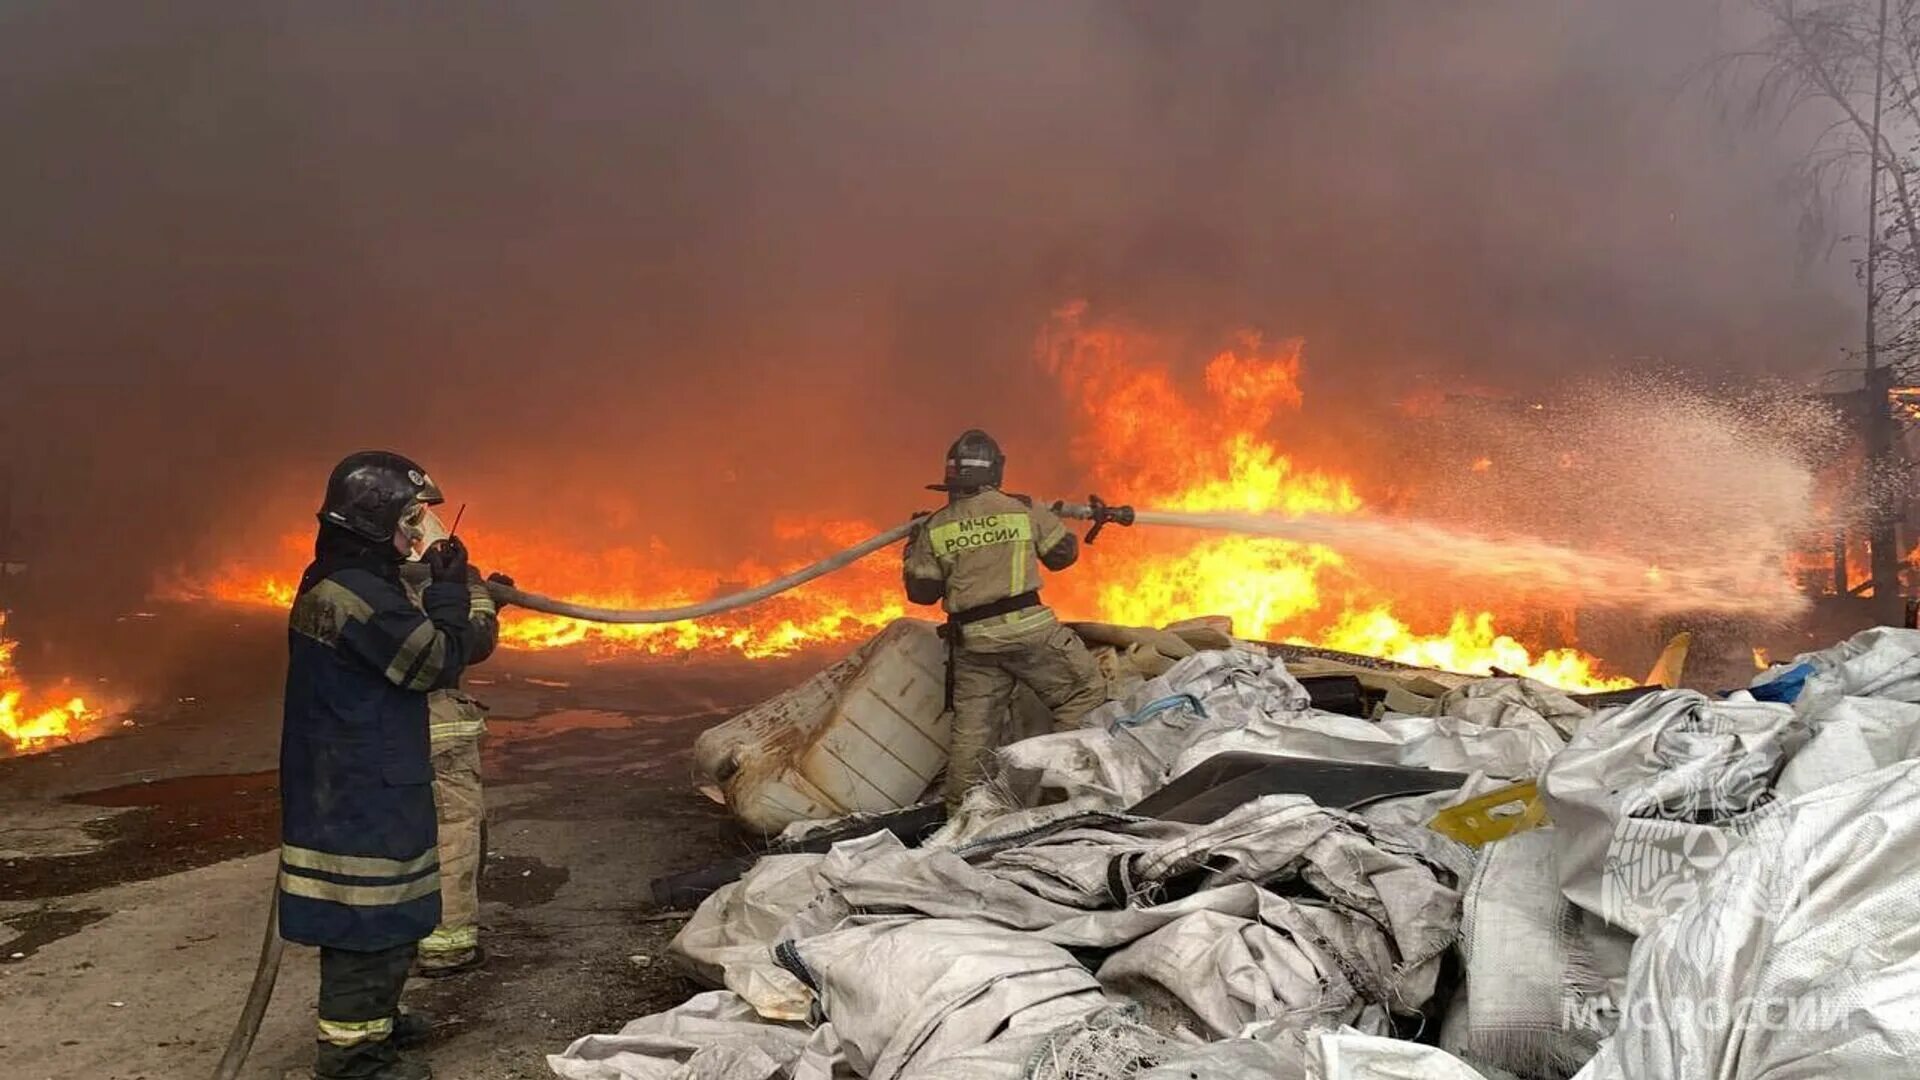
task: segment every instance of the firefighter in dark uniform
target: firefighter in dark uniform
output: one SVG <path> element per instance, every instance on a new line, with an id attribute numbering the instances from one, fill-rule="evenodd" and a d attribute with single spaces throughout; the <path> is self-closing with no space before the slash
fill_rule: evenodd
<path id="1" fill-rule="evenodd" d="M 430 508 L 443 500 L 439 489 L 421 466 L 394 453 L 363 451 L 341 461 L 328 480 L 312 564 L 305 571 L 291 612 L 280 774 L 283 817 L 279 907 L 281 936 L 321 950 L 316 1078 L 418 1080 L 432 1076 L 425 1063 L 399 1057 L 397 1042 L 413 1034 L 397 1007 L 418 942 L 433 930 L 441 915 L 433 773 L 429 749 L 428 694 L 456 684 L 472 647 L 467 552 L 456 537 L 438 541 L 422 554 L 431 578 L 417 608 L 401 585 L 400 566 L 428 535 Z"/>
<path id="2" fill-rule="evenodd" d="M 910 602 L 943 605 L 948 617 L 942 633 L 948 645 L 948 704 L 953 716 L 944 797 L 950 811 L 957 808 L 969 788 L 980 780 L 1008 716 L 1015 684 L 1028 685 L 1052 712 L 1056 730 L 1070 730 L 1087 712 L 1105 701 L 1105 682 L 1084 643 L 1039 600 L 1039 569 L 1060 572 L 1076 562 L 1079 544 L 1057 515 L 1024 497 L 1000 491 L 1006 461 L 997 443 L 983 431 L 969 430 L 947 452 L 943 483 L 929 488 L 947 492 L 949 503 L 922 520 L 912 534 L 904 557 L 903 580 Z"/>

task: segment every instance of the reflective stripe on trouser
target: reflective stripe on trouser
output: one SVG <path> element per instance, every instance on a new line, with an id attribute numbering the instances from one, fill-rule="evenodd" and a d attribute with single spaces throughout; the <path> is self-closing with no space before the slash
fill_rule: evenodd
<path id="1" fill-rule="evenodd" d="M 433 750 L 438 751 L 447 740 L 475 738 L 485 733 L 487 708 L 462 690 L 437 690 L 429 695 L 429 733 Z"/>
<path id="2" fill-rule="evenodd" d="M 318 1036 L 320 1040 L 338 1046 L 352 1046 L 368 1040 L 384 1040 L 391 1035 L 394 1023 L 393 1017 L 364 1021 L 338 1021 L 320 1017 L 318 1021 Z"/>
<path id="3" fill-rule="evenodd" d="M 434 780 L 433 787 L 438 823 L 442 916 L 439 926 L 418 945 L 422 960 L 460 958 L 477 946 L 479 902 L 477 892 L 481 859 L 481 829 L 484 818 L 484 802 L 480 771 L 480 739 L 476 737 L 436 741 L 433 752 Z"/>
<path id="4" fill-rule="evenodd" d="M 954 655 L 954 714 L 944 795 L 950 807 L 956 805 L 969 789 L 984 776 L 988 752 L 997 745 L 1010 712 L 1012 693 L 1017 683 L 1029 686 L 1052 712 L 1055 730 L 1070 730 L 1090 710 L 1105 702 L 1105 684 L 1094 659 L 1074 632 L 1058 625 L 1044 637 L 1002 651 L 984 652 L 961 648 Z"/>
<path id="5" fill-rule="evenodd" d="M 412 943 L 371 953 L 322 947 L 320 951 L 320 986 L 318 1006 L 318 1043 L 314 1076 L 328 1080 L 351 1080 L 378 1075 L 394 1063 L 398 1054 L 389 1039 L 413 953 Z"/>

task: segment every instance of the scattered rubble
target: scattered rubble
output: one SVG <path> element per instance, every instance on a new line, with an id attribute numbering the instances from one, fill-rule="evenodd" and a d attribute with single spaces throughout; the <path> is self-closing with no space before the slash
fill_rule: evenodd
<path id="1" fill-rule="evenodd" d="M 1160 630 L 1082 627 L 1111 682 L 1110 700 L 1074 731 L 1033 735 L 1003 747 L 996 771 L 943 826 L 914 808 L 938 775 L 938 753 L 868 765 L 905 733 L 943 751 L 937 660 L 917 624 L 901 622 L 842 665 L 702 737 L 706 777 L 748 825 L 786 833 L 787 848 L 717 877 L 670 952 L 715 989 L 610 1034 L 581 1037 L 548 1064 L 571 1080 L 958 1078 L 1154 1080 L 1193 1076 L 1337 1080 L 1895 1075 L 1920 1058 L 1920 892 L 1912 878 L 1920 833 L 1920 631 L 1880 629 L 1763 673 L 1753 687 L 1720 695 L 1657 687 L 1585 700 L 1524 679 L 1467 677 L 1276 653 L 1209 622 Z M 854 814 L 826 828 L 797 822 Z"/>

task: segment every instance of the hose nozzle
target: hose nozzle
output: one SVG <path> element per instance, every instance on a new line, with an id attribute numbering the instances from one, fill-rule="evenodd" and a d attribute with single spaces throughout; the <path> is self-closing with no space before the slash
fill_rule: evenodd
<path id="1" fill-rule="evenodd" d="M 1112 505 L 1107 503 L 1097 495 L 1090 494 L 1088 498 L 1088 519 L 1093 523 L 1084 538 L 1084 542 L 1089 545 L 1094 544 L 1098 536 L 1106 525 L 1115 524 L 1124 527 L 1133 526 L 1135 519 L 1134 509 L 1129 505 Z"/>

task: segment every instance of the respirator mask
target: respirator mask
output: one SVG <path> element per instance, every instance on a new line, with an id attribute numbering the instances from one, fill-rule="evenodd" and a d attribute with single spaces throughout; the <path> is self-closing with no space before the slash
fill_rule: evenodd
<path id="1" fill-rule="evenodd" d="M 408 544 L 408 561 L 418 561 L 427 549 L 435 543 L 448 537 L 449 533 L 439 517 L 428 504 L 416 501 L 408 506 L 401 516 L 398 529 Z"/>

